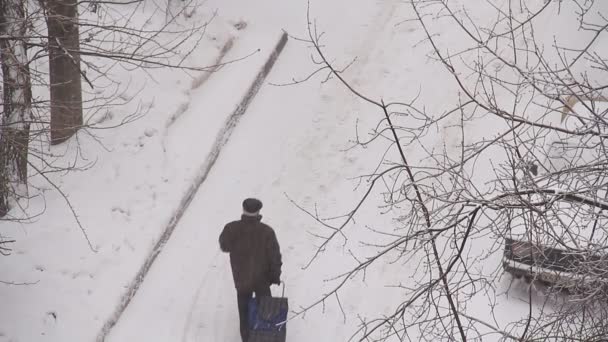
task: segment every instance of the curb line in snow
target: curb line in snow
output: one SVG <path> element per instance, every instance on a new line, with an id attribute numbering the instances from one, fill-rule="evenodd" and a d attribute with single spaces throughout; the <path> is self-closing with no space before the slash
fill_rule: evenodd
<path id="1" fill-rule="evenodd" d="M 219 132 L 207 157 L 193 183 L 187 190 L 179 205 L 153 249 L 144 262 L 124 295 L 115 311 L 103 326 L 96 340 L 98 342 L 103 342 L 109 333 L 116 324 L 136 293 L 152 265 L 169 239 L 183 215 L 188 208 L 198 189 L 206 179 L 212 168 L 217 160 L 222 148 L 228 141 L 241 116 L 243 116 L 248 107 L 258 92 L 277 59 L 287 42 L 288 38 L 287 34 L 283 32 L 267 60 L 259 72 L 234 111 L 226 120 L 224 126 Z"/>

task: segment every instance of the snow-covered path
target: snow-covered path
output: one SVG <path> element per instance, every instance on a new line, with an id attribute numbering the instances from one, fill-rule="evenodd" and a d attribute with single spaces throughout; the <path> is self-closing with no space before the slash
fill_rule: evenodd
<path id="1" fill-rule="evenodd" d="M 216 164 L 128 308 L 109 335 L 108 341 L 239 341 L 235 294 L 227 256 L 218 251 L 217 238 L 225 223 L 239 217 L 241 200 L 249 195 L 263 199 L 265 221 L 275 228 L 284 254 L 284 279 L 292 309 L 308 303 L 321 294 L 322 280 L 332 272 L 331 267 L 309 272 L 300 270 L 313 252 L 314 241 L 307 232 L 315 224 L 287 200 L 285 193 L 306 206 L 319 202 L 331 203 L 352 186 L 343 179 L 363 173 L 354 156 L 342 151 L 353 135 L 355 122 L 352 116 L 352 97 L 336 84 L 320 85 L 317 80 L 296 86 L 286 87 L 264 86 L 237 127 Z M 329 50 L 349 56 L 359 56 L 359 61 L 350 72 L 355 75 L 364 66 L 375 44 L 394 12 L 397 1 L 363 1 L 354 8 L 347 0 L 313 3 L 312 11 L 322 28 L 330 33 L 326 41 Z M 223 13 L 238 18 L 240 13 L 246 13 L 247 31 L 235 44 L 273 44 L 282 28 L 295 35 L 301 35 L 306 29 L 306 2 L 289 3 L 275 0 L 257 1 L 248 8 L 243 8 L 241 0 L 211 2 Z M 353 323 L 344 325 L 338 308 L 328 307 L 324 314 L 293 321 L 288 328 L 289 341 L 324 341 L 330 328 L 336 340 L 344 340 L 352 333 Z M 305 44 L 291 41 L 286 47 L 267 80 L 271 82 L 285 82 L 314 70 Z M 289 14 L 269 21 L 268 12 L 274 9 Z M 220 73 L 208 80 L 207 87 L 213 92 L 213 78 L 222 77 Z M 332 23 L 358 23 L 350 27 Z"/>

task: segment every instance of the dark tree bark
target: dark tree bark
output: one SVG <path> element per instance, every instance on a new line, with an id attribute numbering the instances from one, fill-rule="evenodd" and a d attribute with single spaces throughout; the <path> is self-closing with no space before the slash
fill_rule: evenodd
<path id="1" fill-rule="evenodd" d="M 25 38 L 26 34 L 25 0 L 1 0 L 0 5 L 0 35 L 5 37 L 0 39 L 0 59 L 2 63 L 3 87 L 3 109 L 0 132 L 0 216 L 5 216 L 9 209 L 9 201 L 11 197 L 18 196 L 19 186 L 26 190 L 27 180 L 27 163 L 29 136 L 29 123 L 31 119 L 31 86 Z"/>
<path id="2" fill-rule="evenodd" d="M 79 34 L 77 0 L 48 0 L 44 1 L 47 12 L 47 22 L 49 38 L 49 64 L 51 88 L 50 92 L 51 106 L 51 144 L 59 144 L 70 138 L 83 125 L 82 95 L 81 82 L 80 55 L 74 51 L 79 51 Z"/>

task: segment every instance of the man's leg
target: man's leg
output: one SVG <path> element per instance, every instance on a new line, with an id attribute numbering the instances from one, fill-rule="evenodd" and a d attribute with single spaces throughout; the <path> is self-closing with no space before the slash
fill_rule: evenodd
<path id="1" fill-rule="evenodd" d="M 240 323 L 240 330 L 242 342 L 247 342 L 249 330 L 248 313 L 249 300 L 253 297 L 251 292 L 237 292 L 237 298 L 239 315 Z"/>

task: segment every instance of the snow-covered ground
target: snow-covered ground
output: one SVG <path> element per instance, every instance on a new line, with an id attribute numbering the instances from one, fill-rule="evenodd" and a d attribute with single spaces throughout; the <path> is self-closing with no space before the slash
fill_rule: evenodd
<path id="1" fill-rule="evenodd" d="M 0 259 L 1 281 L 26 285 L 0 284 L 0 301 L 4 304 L 0 314 L 0 341 L 77 341 L 94 340 L 104 322 L 115 308 L 123 292 L 173 214 L 208 152 L 215 133 L 223 124 L 224 119 L 230 112 L 216 112 L 198 107 L 206 92 L 204 84 L 200 85 L 206 74 L 197 72 L 186 73 L 169 69 L 152 70 L 150 74 L 116 67 L 110 76 L 116 83 L 103 82 L 93 92 L 112 94 L 116 85 L 127 105 L 102 110 L 86 120 L 100 123 L 99 127 L 116 125 L 135 112 L 145 112 L 145 117 L 130 124 L 113 129 L 92 129 L 65 144 L 49 148 L 43 142 L 34 146 L 56 155 L 56 165 L 70 164 L 76 159 L 86 170 L 71 172 L 68 178 L 56 173 L 49 176 L 68 196 L 96 252 L 92 252 L 64 199 L 40 176 L 32 178 L 31 195 L 36 196 L 26 204 L 30 214 L 39 216 L 24 222 L 3 222 L 0 229 L 4 239 L 14 239 L 12 255 Z M 226 42 L 240 33 L 229 21 L 214 20 L 199 48 L 186 61 L 192 65 L 205 66 L 214 64 Z M 135 21 L 151 20 L 146 27 L 152 29 L 164 25 L 165 15 L 155 15 L 158 6 L 149 5 L 137 8 Z M 236 101 L 229 96 L 206 98 L 208 107 L 230 106 Z M 224 79 L 237 89 L 241 79 L 256 75 L 252 70 L 234 79 Z M 212 18 L 211 10 L 200 11 L 197 21 L 204 22 Z M 248 52 L 234 51 L 238 58 L 256 51 L 251 48 Z M 127 13 L 136 9 L 133 5 L 120 8 Z"/>
<path id="2" fill-rule="evenodd" d="M 29 285 L 0 284 L 0 341 L 94 341 L 110 318 L 124 294 L 206 160 L 218 131 L 233 111 L 284 30 L 294 37 L 306 37 L 307 1 L 247 0 L 206 0 L 198 14 L 207 18 L 217 8 L 217 15 L 208 28 L 206 38 L 188 59 L 201 65 L 212 65 L 229 39 L 234 43 L 223 60 L 236 59 L 258 50 L 253 56 L 222 68 L 200 84 L 201 73 L 191 76 L 172 70 L 154 70 L 149 77 L 144 74 L 122 75 L 124 82 L 133 79 L 133 96 L 150 110 L 145 117 L 126 126 L 97 133 L 104 146 L 86 135 L 78 136 L 84 155 L 95 163 L 89 170 L 54 177 L 71 200 L 97 253 L 92 252 L 60 195 L 51 189 L 30 202 L 30 210 L 46 210 L 32 222 L 0 224 L 1 235 L 15 240 L 11 256 L 0 258 L 0 280 Z M 221 253 L 216 242 L 223 225 L 240 216 L 242 199 L 252 196 L 262 199 L 264 220 L 277 232 L 284 259 L 283 278 L 292 311 L 312 304 L 336 284 L 325 281 L 355 265 L 349 251 L 364 256 L 367 250 L 358 241 L 372 234 L 364 227 L 390 226 L 392 215 L 379 215 L 376 199 L 363 206 L 347 242 L 331 244 L 321 257 L 304 270 L 320 241 L 311 234 L 323 232 L 317 223 L 290 201 L 329 218 L 349 211 L 365 189 L 348 179 L 372 172 L 387 146 L 373 145 L 366 149 L 349 149 L 358 126 L 362 133 L 374 127 L 383 114 L 355 97 L 336 81 L 321 83 L 323 76 L 292 86 L 273 86 L 305 77 L 315 69 L 308 44 L 291 38 L 260 91 L 239 122 L 212 169 L 124 313 L 106 337 L 106 341 L 192 341 L 239 342 L 236 300 L 227 255 Z M 346 74 L 353 86 L 374 97 L 403 101 L 417 97 L 430 113 L 445 110 L 457 97 L 457 87 L 442 65 L 428 58 L 429 47 L 418 23 L 403 20 L 414 17 L 410 5 L 399 0 L 310 1 L 311 16 L 324 35 L 325 51 L 341 66 L 358 57 Z M 405 290 L 385 285 L 406 284 L 416 265 L 382 264 L 343 289 L 339 304 L 335 298 L 288 323 L 289 342 L 347 340 L 363 318 L 390 313 Z M 456 146 L 459 138 L 446 123 L 428 138 L 436 148 Z M 501 313 L 507 316 L 526 314 L 526 304 L 515 299 Z M 450 45 L 459 45 L 458 41 L 450 42 L 450 25 L 433 31 Z M 494 127 L 472 127 L 476 135 L 492 137 Z M 124 107 L 114 113 L 117 121 L 135 108 Z M 469 313 L 483 315 L 486 309 L 480 301 Z M 75 149 L 72 142 L 52 149 Z M 48 188 L 43 179 L 33 179 L 34 183 Z M 416 150 L 406 152 L 416 161 Z"/>
<path id="3" fill-rule="evenodd" d="M 344 179 L 363 172 L 363 165 L 357 165 L 358 155 L 343 152 L 352 136 L 357 114 L 350 97 L 336 83 L 320 86 L 315 81 L 296 86 L 286 87 L 265 86 L 240 122 L 211 174 L 201 189 L 134 300 L 109 336 L 109 341 L 158 340 L 180 339 L 184 341 L 238 341 L 236 302 L 227 255 L 222 255 L 217 248 L 217 238 L 225 223 L 239 217 L 241 200 L 248 196 L 257 196 L 265 202 L 263 213 L 266 222 L 275 228 L 282 248 L 285 263 L 283 276 L 292 308 L 307 304 L 323 293 L 322 279 L 341 269 L 341 249 L 335 250 L 334 264 L 317 265 L 307 272 L 300 269 L 312 255 L 315 240 L 307 232 L 315 229 L 313 221 L 290 203 L 285 194 L 304 205 L 310 206 L 316 201 L 324 207 L 339 210 L 353 204 L 352 198 L 344 202 L 342 195 L 351 193 L 352 184 Z M 393 14 L 396 3 L 361 2 L 346 22 L 358 24 L 339 29 L 347 32 L 331 32 L 332 49 L 364 56 Z M 338 307 L 332 305 L 323 315 L 316 309 L 303 320 L 294 320 L 288 328 L 288 340 L 325 340 L 330 330 L 335 340 L 343 340 L 351 331 L 356 320 L 351 317 L 348 324 L 342 324 Z M 292 40 L 288 44 L 269 77 L 270 82 L 281 83 L 311 72 L 306 46 Z M 305 28 L 306 6 L 294 6 L 280 22 L 260 26 L 272 38 L 283 27 L 296 36 Z M 314 13 L 322 13 L 319 23 L 330 23 L 345 19 L 343 9 L 349 2 L 337 2 L 313 6 Z M 250 25 L 247 29 L 257 29 L 256 23 L 266 17 L 264 2 L 255 4 L 264 10 L 259 12 L 224 1 L 224 8 L 232 6 L 250 15 L 246 20 Z M 346 301 L 349 311 L 360 307 L 360 301 L 348 296 Z M 367 66 L 363 60 L 354 69 L 361 70 Z M 141 322 L 146 322 L 147 328 L 141 330 Z"/>

